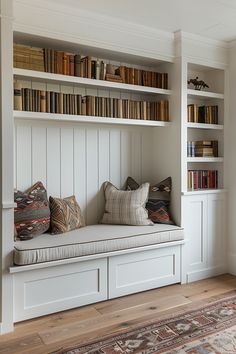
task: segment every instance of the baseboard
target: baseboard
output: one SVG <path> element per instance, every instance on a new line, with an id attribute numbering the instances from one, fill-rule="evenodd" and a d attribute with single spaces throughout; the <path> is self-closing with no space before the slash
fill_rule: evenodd
<path id="1" fill-rule="evenodd" d="M 206 268 L 202 270 L 198 271 L 190 272 L 186 274 L 187 283 L 188 283 L 215 276 L 228 272 L 227 266 L 225 264 L 219 266 Z"/>
<path id="2" fill-rule="evenodd" d="M 227 257 L 228 261 L 228 273 L 233 274 L 231 275 L 236 275 L 236 254 L 232 253 L 228 253 Z"/>
<path id="3" fill-rule="evenodd" d="M 6 334 L 14 331 L 14 324 L 12 323 L 9 324 L 9 323 L 5 325 L 2 323 L 0 323 L 0 335 Z"/>

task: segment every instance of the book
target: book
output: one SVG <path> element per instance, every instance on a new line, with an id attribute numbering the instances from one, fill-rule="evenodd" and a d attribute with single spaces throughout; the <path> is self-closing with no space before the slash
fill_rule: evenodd
<path id="1" fill-rule="evenodd" d="M 116 82 L 122 83 L 122 80 L 120 76 L 119 75 L 106 73 L 106 77 L 105 78 L 107 81 Z"/>
<path id="2" fill-rule="evenodd" d="M 16 80 L 15 82 L 14 80 L 14 110 L 20 110 L 21 112 L 22 108 L 22 87 L 21 82 L 20 82 Z"/>

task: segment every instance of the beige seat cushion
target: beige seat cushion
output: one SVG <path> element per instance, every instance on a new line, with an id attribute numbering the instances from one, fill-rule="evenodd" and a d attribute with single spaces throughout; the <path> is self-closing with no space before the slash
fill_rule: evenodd
<path id="1" fill-rule="evenodd" d="M 21 241 L 15 242 L 14 253 L 14 263 L 17 265 L 25 265 L 58 260 L 70 258 L 109 252 L 125 249 L 128 249 L 168 242 L 182 240 L 184 237 L 183 229 L 177 226 L 160 224 L 156 224 L 152 226 L 98 225 L 93 225 L 58 235 L 44 234 L 35 237 L 31 240 L 25 242 Z"/>

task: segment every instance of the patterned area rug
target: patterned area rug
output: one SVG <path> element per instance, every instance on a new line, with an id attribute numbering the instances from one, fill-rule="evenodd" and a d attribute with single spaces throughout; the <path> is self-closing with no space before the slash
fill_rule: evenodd
<path id="1" fill-rule="evenodd" d="M 187 312 L 182 312 L 164 319 L 143 324 L 128 332 L 103 338 L 95 342 L 79 345 L 72 349 L 69 349 L 59 352 L 64 354 L 122 354 L 127 353 L 131 354 L 140 353 L 147 354 L 152 353 L 181 354 L 185 353 L 194 354 L 231 354 L 236 353 L 236 295 L 235 294 L 225 295 L 223 299 L 212 302 Z"/>

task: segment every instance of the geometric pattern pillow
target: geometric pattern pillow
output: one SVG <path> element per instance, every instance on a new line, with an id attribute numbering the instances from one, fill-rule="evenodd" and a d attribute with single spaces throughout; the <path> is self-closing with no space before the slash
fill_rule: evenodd
<path id="1" fill-rule="evenodd" d="M 148 219 L 148 214 L 145 205 L 147 201 L 149 187 L 148 183 L 143 184 L 136 190 L 132 191 L 128 191 L 118 190 L 114 185 L 109 182 L 104 182 L 105 200 L 105 211 L 101 223 L 106 224 L 129 225 L 150 225 L 154 224 Z"/>
<path id="2" fill-rule="evenodd" d="M 15 230 L 18 238 L 22 240 L 27 240 L 32 239 L 34 235 L 42 234 L 48 230 L 50 226 L 50 214 L 49 203 L 47 197 L 47 192 L 42 183 L 43 182 L 38 182 L 24 192 L 18 191 L 18 190 L 14 192 L 14 200 L 17 205 L 14 210 L 14 214 Z"/>
<path id="3" fill-rule="evenodd" d="M 155 223 L 168 224 L 174 224 L 171 217 L 170 212 L 170 196 L 172 184 L 171 177 L 169 177 L 157 184 L 150 186 L 148 200 L 146 206 L 146 208 L 148 211 L 149 218 Z M 134 190 L 138 188 L 139 184 L 132 178 L 128 176 L 126 183 L 126 190 Z"/>
<path id="4" fill-rule="evenodd" d="M 77 202 L 75 196 L 71 196 L 63 199 L 61 198 L 54 198 L 50 196 L 49 201 L 50 201 L 51 219 L 51 234 L 59 234 L 74 230 L 85 226 L 84 218 L 81 211 L 80 207 Z"/>

